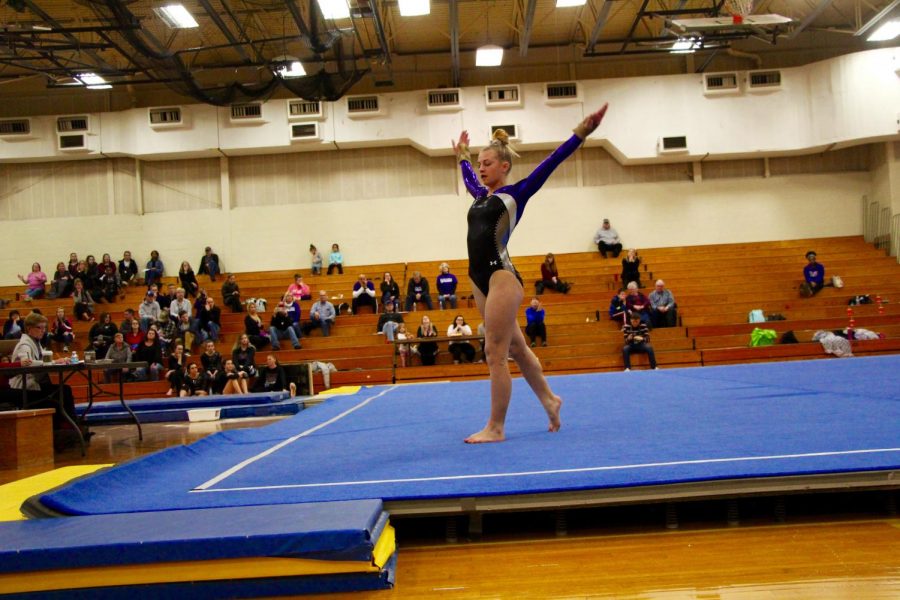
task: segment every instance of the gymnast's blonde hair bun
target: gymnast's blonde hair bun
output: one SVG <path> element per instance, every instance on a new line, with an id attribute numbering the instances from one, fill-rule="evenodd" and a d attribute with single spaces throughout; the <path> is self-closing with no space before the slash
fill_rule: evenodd
<path id="1" fill-rule="evenodd" d="M 513 147 L 509 143 L 509 134 L 502 128 L 498 128 L 493 130 L 490 146 L 494 147 L 497 150 L 501 160 L 505 160 L 511 163 L 511 158 L 514 157 L 518 158 L 519 156 Z"/>

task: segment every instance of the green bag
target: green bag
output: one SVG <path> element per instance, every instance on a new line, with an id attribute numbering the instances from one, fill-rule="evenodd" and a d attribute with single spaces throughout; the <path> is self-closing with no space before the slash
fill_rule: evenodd
<path id="1" fill-rule="evenodd" d="M 776 342 L 777 334 L 776 330 L 756 328 L 751 332 L 751 339 L 750 344 L 752 347 L 773 345 Z"/>

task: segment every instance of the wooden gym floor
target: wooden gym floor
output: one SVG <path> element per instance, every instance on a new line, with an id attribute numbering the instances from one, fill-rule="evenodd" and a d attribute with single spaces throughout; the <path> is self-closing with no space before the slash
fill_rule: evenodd
<path id="1" fill-rule="evenodd" d="M 396 522 L 400 550 L 396 586 L 393 591 L 327 595 L 331 599 L 450 598 L 621 598 L 625 599 L 720 598 L 900 599 L 900 522 L 893 497 L 877 494 L 859 498 L 843 497 L 795 502 L 782 522 L 753 507 L 729 527 L 722 502 L 692 505 L 681 511 L 678 529 L 667 529 L 665 507 L 636 507 L 575 512 L 563 522 L 560 515 L 535 513 L 486 517 L 481 540 L 446 542 L 452 523 L 409 519 Z M 99 426 L 84 459 L 76 447 L 56 455 L 56 466 L 120 462 L 176 444 L 188 444 L 216 430 L 259 426 L 271 422 L 271 418 L 202 423 L 145 424 L 143 443 L 137 439 L 133 425 Z M 42 470 L 0 471 L 0 484 L 36 474 Z"/>

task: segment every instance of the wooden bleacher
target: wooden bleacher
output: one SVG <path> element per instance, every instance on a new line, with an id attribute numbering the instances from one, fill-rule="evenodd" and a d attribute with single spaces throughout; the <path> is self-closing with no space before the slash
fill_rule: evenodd
<path id="1" fill-rule="evenodd" d="M 641 251 L 643 292 L 650 293 L 654 280 L 661 277 L 677 299 L 680 323 L 678 327 L 654 330 L 651 337 L 660 367 L 693 366 L 826 357 L 820 345 L 809 340 L 817 329 L 843 329 L 848 325 L 847 299 L 860 294 L 879 295 L 890 302 L 853 307 L 857 326 L 884 333 L 887 339 L 852 343 L 856 355 L 900 352 L 900 302 L 900 264 L 857 236 L 801 240 L 650 249 Z M 595 252 L 556 255 L 562 278 L 574 285 L 567 296 L 549 290 L 541 297 L 547 311 L 548 346 L 534 348 L 547 373 L 556 374 L 618 370 L 622 368 L 620 325 L 607 320 L 608 302 L 619 286 L 620 260 L 602 258 Z M 276 353 L 282 363 L 309 361 L 332 362 L 339 370 L 331 375 L 331 385 L 479 378 L 488 376 L 485 364 L 454 365 L 444 343 L 435 365 L 394 369 L 393 346 L 376 333 L 377 314 L 340 315 L 329 339 L 318 330 L 304 340 L 302 350 L 283 349 Z M 352 286 L 361 272 L 379 285 L 383 272 L 390 271 L 405 293 L 406 281 L 416 269 L 422 272 L 434 290 L 439 261 L 346 266 L 344 275 L 311 276 L 308 269 L 235 273 L 244 298 L 265 297 L 270 311 L 262 315 L 265 322 L 297 272 L 302 273 L 315 298 L 319 289 L 326 289 L 334 304 L 350 303 Z M 482 321 L 473 303 L 465 298 L 472 292 L 465 260 L 448 261 L 459 280 L 459 309 L 406 312 L 407 328 L 414 332 L 424 314 L 428 314 L 442 334 L 458 312 L 475 328 Z M 803 299 L 798 294 L 805 251 L 815 248 L 829 275 L 839 274 L 846 285 L 841 289 L 827 288 L 813 298 Z M 793 330 L 801 344 L 748 348 L 750 332 L 758 326 L 782 332 Z M 527 288 L 518 322 L 524 327 L 524 309 L 530 300 L 543 256 L 514 257 Z M 243 316 L 223 308 L 221 337 L 217 347 L 226 356 L 243 329 Z M 122 301 L 96 306 L 97 312 L 110 311 L 116 324 L 122 320 L 124 308 L 139 306 L 144 287 L 129 288 Z M 51 320 L 57 306 L 65 306 L 71 318 L 71 299 L 15 302 L 6 310 L 15 308 L 26 314 L 31 306 L 39 307 Z M 128 397 L 149 397 L 165 395 L 166 382 L 133 382 L 125 385 Z M 747 323 L 748 311 L 758 308 L 785 316 L 787 320 L 756 324 Z M 78 322 L 74 348 L 81 352 L 91 323 Z M 200 276 L 201 287 L 208 289 L 221 307 L 221 279 L 214 283 Z M 22 286 L 0 288 L 0 298 L 12 299 Z M 641 368 L 648 364 L 644 354 L 633 357 L 634 367 Z M 305 319 L 312 301 L 301 302 Z M 258 351 L 260 364 L 271 348 Z M 76 388 L 76 397 L 83 398 L 86 390 Z"/>

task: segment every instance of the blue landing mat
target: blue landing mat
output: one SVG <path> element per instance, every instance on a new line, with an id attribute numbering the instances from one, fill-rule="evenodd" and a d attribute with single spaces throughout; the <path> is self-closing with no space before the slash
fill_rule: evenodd
<path id="1" fill-rule="evenodd" d="M 38 498 L 43 507 L 67 515 L 376 498 L 392 500 L 553 492 L 727 479 L 900 469 L 900 356 L 876 357 L 553 377 L 550 384 L 564 400 L 560 433 L 546 433 L 546 416 L 522 379 L 516 379 L 507 424 L 505 444 L 465 445 L 462 439 L 483 426 L 488 410 L 488 381 L 372 387 L 352 396 L 334 398 L 294 417 L 260 429 L 223 431 L 187 447 L 174 447 L 75 482 Z"/>
<path id="2" fill-rule="evenodd" d="M 290 392 L 257 393 L 233 395 L 218 395 L 183 397 L 167 397 L 143 399 L 126 400 L 129 407 L 136 413 L 147 410 L 160 410 L 178 408 L 184 409 L 203 408 L 212 408 L 237 404 L 245 405 L 254 404 L 265 404 L 290 399 Z M 124 410 L 118 400 L 94 402 L 89 416 L 109 412 L 119 412 Z M 85 404 L 76 405 L 76 413 L 80 416 L 88 406 Z"/>

